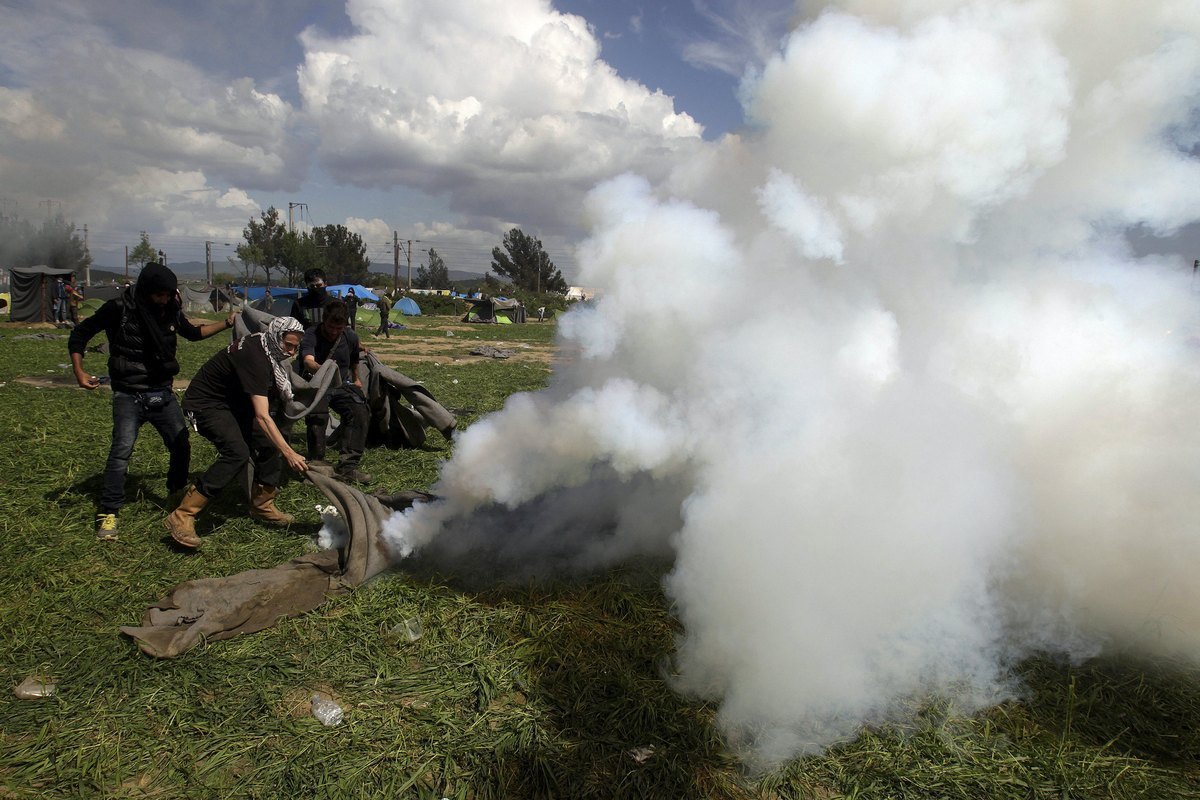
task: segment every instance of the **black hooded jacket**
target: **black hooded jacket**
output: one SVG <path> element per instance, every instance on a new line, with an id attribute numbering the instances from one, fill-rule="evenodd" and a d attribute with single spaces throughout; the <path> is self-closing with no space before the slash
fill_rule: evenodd
<path id="1" fill-rule="evenodd" d="M 163 265 L 152 263 L 144 267 L 135 286 L 125 289 L 120 296 L 104 303 L 97 311 L 74 328 L 68 340 L 68 352 L 84 354 L 89 341 L 102 330 L 106 333 L 109 344 L 108 368 L 114 391 L 137 392 L 169 388 L 179 368 L 176 358 L 177 334 L 193 342 L 202 338 L 200 330 L 183 315 L 176 291 L 177 280 L 173 272 Z M 156 305 L 149 296 L 158 291 L 172 291 L 172 299 L 164 306 Z"/>

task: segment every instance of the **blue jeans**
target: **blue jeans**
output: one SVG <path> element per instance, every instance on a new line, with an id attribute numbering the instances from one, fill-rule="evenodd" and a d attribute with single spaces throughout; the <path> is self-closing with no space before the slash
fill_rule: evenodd
<path id="1" fill-rule="evenodd" d="M 158 431 L 170 454 L 167 482 L 167 491 L 172 492 L 187 486 L 190 461 L 190 442 L 182 411 L 173 391 L 165 389 L 152 392 L 131 393 L 113 390 L 113 427 L 112 442 L 106 464 L 100 507 L 101 513 L 116 513 L 124 504 L 124 488 L 130 460 L 140 428 L 148 422 Z"/>

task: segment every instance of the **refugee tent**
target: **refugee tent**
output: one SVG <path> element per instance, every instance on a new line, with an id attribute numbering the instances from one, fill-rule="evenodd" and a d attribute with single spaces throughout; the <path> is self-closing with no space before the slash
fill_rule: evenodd
<path id="1" fill-rule="evenodd" d="M 65 278 L 76 271 L 68 269 L 55 269 L 45 265 L 37 265 L 28 267 L 14 267 L 9 269 L 11 294 L 10 319 L 15 322 L 52 322 L 52 302 L 55 279 L 60 277 Z"/>
<path id="2" fill-rule="evenodd" d="M 118 297 L 125 287 L 117 283 L 112 285 L 96 286 L 91 286 L 86 289 L 86 296 L 88 300 L 97 300 L 102 302 Z"/>
<path id="3" fill-rule="evenodd" d="M 526 322 L 526 315 L 524 306 L 517 299 L 494 298 L 468 299 L 469 309 L 461 320 L 465 322 L 507 324 Z"/>
<path id="4" fill-rule="evenodd" d="M 265 296 L 267 287 L 244 287 L 243 294 L 248 304 L 254 308 L 276 316 L 290 316 L 292 305 L 296 298 L 303 294 L 306 290 L 292 287 L 270 287 L 272 299 L 269 308 L 265 307 Z"/>
<path id="5" fill-rule="evenodd" d="M 240 306 L 240 301 L 224 289 L 211 286 L 198 287 L 180 286 L 183 312 L 188 313 L 208 313 L 224 311 L 232 307 Z"/>
<path id="6" fill-rule="evenodd" d="M 336 285 L 327 285 L 326 289 L 333 296 L 344 300 L 349 289 L 354 289 L 356 296 L 360 302 L 369 301 L 373 302 L 378 300 L 378 295 L 368 288 L 357 284 L 338 284 Z"/>
<path id="7" fill-rule="evenodd" d="M 394 303 L 394 309 L 407 316 L 418 316 L 422 314 L 421 310 L 416 302 L 410 297 L 401 297 Z"/>

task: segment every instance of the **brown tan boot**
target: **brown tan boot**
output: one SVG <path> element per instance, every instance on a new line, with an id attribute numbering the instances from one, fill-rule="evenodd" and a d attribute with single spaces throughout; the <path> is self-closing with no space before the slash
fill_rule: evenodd
<path id="1" fill-rule="evenodd" d="M 195 530 L 195 518 L 204 508 L 208 502 L 207 498 L 193 486 L 187 490 L 176 509 L 165 518 L 164 524 L 174 541 L 185 548 L 194 549 L 200 547 L 201 541 Z"/>
<path id="2" fill-rule="evenodd" d="M 291 524 L 294 520 L 294 516 L 281 511 L 273 504 L 277 491 L 276 487 L 255 482 L 251 502 L 250 515 L 254 518 L 270 524 L 281 525 Z"/>

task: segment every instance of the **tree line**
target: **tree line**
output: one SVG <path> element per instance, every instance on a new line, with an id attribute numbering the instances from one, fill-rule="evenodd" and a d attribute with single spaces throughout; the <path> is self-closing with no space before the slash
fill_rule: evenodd
<path id="1" fill-rule="evenodd" d="M 568 287 L 559 270 L 546 252 L 541 241 L 524 233 L 520 228 L 513 228 L 503 236 L 502 247 L 493 248 L 489 271 L 485 275 L 485 283 L 498 289 L 506 282 L 511 288 L 537 294 L 544 293 L 565 293 Z M 434 247 L 428 250 L 428 264 L 423 264 L 417 269 L 414 284 L 417 288 L 434 289 L 450 289 L 449 269 Z M 505 281 L 492 277 L 492 271 Z"/>
<path id="2" fill-rule="evenodd" d="M 288 285 L 301 285 L 303 273 L 312 268 L 321 268 L 332 283 L 368 283 L 371 263 L 361 237 L 342 225 L 324 225 L 299 233 L 288 229 L 273 206 L 248 221 L 243 231 L 244 243 L 236 247 L 237 259 L 228 258 L 237 280 L 255 284 L 260 269 L 268 286 L 274 276 Z M 27 220 L 0 216 L 0 264 L 18 267 L 45 264 L 52 267 L 82 271 L 93 262 L 73 224 L 59 215 L 36 226 Z M 567 284 L 539 240 L 524 233 L 520 228 L 512 228 L 502 238 L 502 247 L 494 247 L 485 283 L 496 290 L 507 288 L 535 293 L 566 293 Z M 417 288 L 450 289 L 449 266 L 435 248 L 429 248 L 427 261 L 416 270 L 414 284 Z M 144 231 L 129 253 L 129 263 L 141 265 L 157 260 L 159 254 Z"/>

